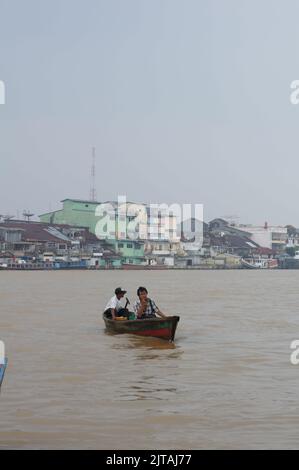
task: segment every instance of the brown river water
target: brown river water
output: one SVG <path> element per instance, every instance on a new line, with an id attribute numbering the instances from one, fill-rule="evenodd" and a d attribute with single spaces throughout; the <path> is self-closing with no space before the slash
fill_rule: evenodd
<path id="1" fill-rule="evenodd" d="M 177 271 L 37 272 L 0 272 L 0 339 L 5 342 L 9 362 L 0 396 L 0 449 L 220 449 L 299 448 L 299 367 L 290 363 L 290 343 L 299 337 L 299 271 L 242 271 Z M 147 286 L 151 296 L 165 313 L 181 315 L 174 345 L 162 340 L 106 333 L 100 313 L 117 285 L 127 287 L 132 302 L 139 284 Z"/>

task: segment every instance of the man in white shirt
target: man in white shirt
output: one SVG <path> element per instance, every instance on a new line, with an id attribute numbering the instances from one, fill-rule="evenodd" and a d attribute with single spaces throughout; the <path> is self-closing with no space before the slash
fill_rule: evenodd
<path id="1" fill-rule="evenodd" d="M 116 316 L 126 316 L 126 311 L 127 313 L 126 307 L 124 307 L 121 300 L 122 300 L 127 291 L 119 287 L 115 289 L 115 294 L 109 301 L 106 306 L 104 313 L 109 316 L 114 320 Z"/>

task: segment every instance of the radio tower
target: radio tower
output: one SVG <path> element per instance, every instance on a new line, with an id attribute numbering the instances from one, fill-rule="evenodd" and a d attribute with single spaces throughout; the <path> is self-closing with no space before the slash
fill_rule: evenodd
<path id="1" fill-rule="evenodd" d="M 96 201 L 96 197 L 95 180 L 96 160 L 96 156 L 95 147 L 93 147 L 92 150 L 92 158 L 91 177 L 90 196 L 90 201 Z"/>

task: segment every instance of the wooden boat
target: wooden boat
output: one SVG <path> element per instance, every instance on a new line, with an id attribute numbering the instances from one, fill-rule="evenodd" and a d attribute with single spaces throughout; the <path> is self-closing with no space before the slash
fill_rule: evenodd
<path id="1" fill-rule="evenodd" d="M 0 364 L 0 389 L 3 381 L 3 380 L 7 364 L 7 360 L 6 358 L 4 364 Z"/>
<path id="2" fill-rule="evenodd" d="M 178 316 L 173 316 L 165 318 L 152 318 L 140 320 L 113 320 L 109 318 L 103 313 L 103 317 L 107 330 L 113 332 L 117 334 L 124 334 L 122 333 L 133 334 L 143 336 L 148 336 L 155 337 L 163 339 L 170 341 L 174 341 L 175 334 L 176 330 L 180 317 Z"/>

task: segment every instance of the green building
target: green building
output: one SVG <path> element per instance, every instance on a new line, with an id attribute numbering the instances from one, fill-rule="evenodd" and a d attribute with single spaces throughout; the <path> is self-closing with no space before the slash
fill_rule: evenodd
<path id="1" fill-rule="evenodd" d="M 66 199 L 62 201 L 63 206 L 61 210 L 45 213 L 39 216 L 41 222 L 56 224 L 64 224 L 83 227 L 87 227 L 92 233 L 97 235 L 99 239 L 106 240 L 116 252 L 120 255 L 122 264 L 142 264 L 144 261 L 144 243 L 133 240 L 127 240 L 125 230 L 123 233 L 119 224 L 131 221 L 131 217 L 117 218 L 117 202 L 108 202 L 104 203 L 111 208 L 110 212 L 105 213 L 105 217 L 98 211 L 103 203 L 98 202 L 72 199 Z M 99 237 L 99 226 L 104 230 Z"/>
<path id="2" fill-rule="evenodd" d="M 142 264 L 144 261 L 144 244 L 136 241 L 128 240 L 114 240 L 113 243 L 114 250 L 121 255 L 123 264 Z"/>
<path id="3" fill-rule="evenodd" d="M 43 214 L 39 216 L 41 222 L 57 224 L 65 224 L 77 226 L 86 227 L 93 233 L 95 233 L 95 228 L 98 220 L 95 215 L 96 209 L 99 204 L 98 202 L 93 202 L 81 200 L 71 199 L 66 199 L 61 201 L 63 205 L 63 209 Z"/>

